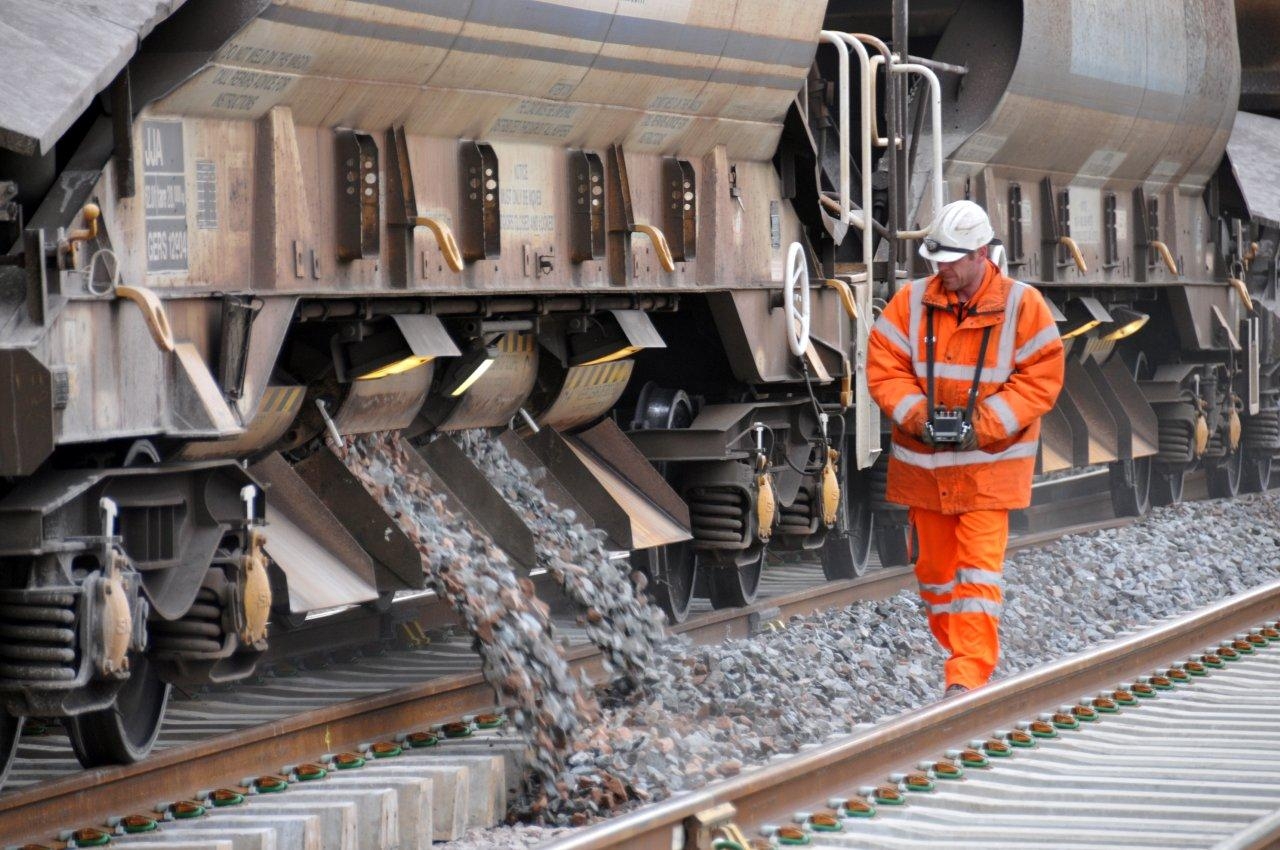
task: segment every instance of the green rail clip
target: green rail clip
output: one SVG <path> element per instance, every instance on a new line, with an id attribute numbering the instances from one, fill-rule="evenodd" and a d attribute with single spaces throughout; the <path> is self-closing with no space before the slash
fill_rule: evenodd
<path id="1" fill-rule="evenodd" d="M 405 741 L 412 749 L 432 747 L 438 745 L 440 739 L 436 735 L 430 732 L 415 732 L 405 736 Z"/>
<path id="2" fill-rule="evenodd" d="M 71 834 L 68 846 L 77 848 L 86 847 L 99 847 L 108 845 L 111 841 L 111 837 L 106 831 L 91 827 L 76 830 Z"/>
<path id="3" fill-rule="evenodd" d="M 242 793 L 229 789 L 218 789 L 211 794 L 209 800 L 213 807 L 220 808 L 239 805 L 245 803 L 245 797 Z"/>
<path id="4" fill-rule="evenodd" d="M 207 810 L 205 806 L 195 801 L 178 801 L 170 804 L 167 808 L 168 813 L 176 820 L 186 820 L 200 817 L 206 814 Z"/>

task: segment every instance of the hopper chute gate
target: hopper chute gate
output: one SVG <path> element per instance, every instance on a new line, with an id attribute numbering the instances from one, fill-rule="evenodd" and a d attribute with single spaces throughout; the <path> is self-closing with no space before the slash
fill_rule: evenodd
<path id="1" fill-rule="evenodd" d="M 628 437 L 608 418 L 593 427 L 570 435 L 548 427 L 524 437 L 523 442 L 562 487 L 573 493 L 594 523 L 606 533 L 616 548 L 632 550 L 651 548 L 690 539 L 690 519 L 687 505 Z"/>

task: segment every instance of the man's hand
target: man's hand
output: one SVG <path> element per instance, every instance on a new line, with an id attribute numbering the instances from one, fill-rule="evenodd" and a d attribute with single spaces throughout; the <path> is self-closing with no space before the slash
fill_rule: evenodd
<path id="1" fill-rule="evenodd" d="M 977 428 L 970 426 L 966 426 L 964 433 L 964 437 L 962 441 L 957 447 L 958 450 L 968 451 L 973 450 L 978 448 L 978 439 Z"/>
<path id="2" fill-rule="evenodd" d="M 927 446 L 932 447 L 936 445 L 934 438 L 933 431 L 927 420 L 921 426 L 920 431 L 918 435 L 918 439 Z"/>

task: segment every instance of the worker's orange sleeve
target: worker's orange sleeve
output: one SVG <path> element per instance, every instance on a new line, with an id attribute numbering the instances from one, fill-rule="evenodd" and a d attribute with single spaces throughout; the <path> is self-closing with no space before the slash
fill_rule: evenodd
<path id="1" fill-rule="evenodd" d="M 979 446 L 984 448 L 994 444 L 1015 441 L 1025 429 L 1052 409 L 1062 388 L 1064 379 L 1064 348 L 1055 323 L 1043 298 L 1037 290 L 1031 289 L 1022 301 L 1017 319 L 1016 347 L 1012 375 L 997 392 L 983 398 L 975 411 L 974 426 Z"/>
<path id="2" fill-rule="evenodd" d="M 903 432 L 912 436 L 919 436 L 922 432 L 927 415 L 925 394 L 913 366 L 913 344 L 909 337 L 910 287 L 905 287 L 891 300 L 875 323 L 870 336 L 866 371 L 869 391 L 873 399 Z"/>

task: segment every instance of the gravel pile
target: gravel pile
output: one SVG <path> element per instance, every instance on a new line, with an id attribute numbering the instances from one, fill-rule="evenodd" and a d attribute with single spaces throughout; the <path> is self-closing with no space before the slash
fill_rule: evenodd
<path id="1" fill-rule="evenodd" d="M 478 429 L 452 435 L 456 442 L 533 531 L 537 564 L 548 571 L 585 613 L 581 621 L 590 640 L 602 650 L 606 671 L 619 674 L 611 689 L 616 694 L 631 694 L 653 676 L 653 645 L 663 639 L 664 614 L 646 599 L 624 569 L 610 559 L 603 532 L 584 527 L 570 510 L 559 510 L 538 488 L 530 470 L 511 457 L 504 445 L 488 432 Z"/>
<path id="2" fill-rule="evenodd" d="M 672 638 L 659 649 L 654 678 L 639 701 L 605 711 L 599 723 L 576 736 L 568 765 L 584 791 L 622 778 L 633 801 L 656 800 L 736 773 L 751 765 L 940 698 L 942 654 L 932 641 L 916 594 L 908 591 L 886 601 L 857 603 L 845 609 L 792 620 L 786 629 L 712 647 L 693 647 Z M 1006 563 L 1005 609 L 1001 629 L 1005 652 L 996 676 L 1005 676 L 1050 661 L 1166 617 L 1280 577 L 1280 493 L 1224 501 L 1202 502 L 1160 509 L 1137 525 L 1079 535 L 1013 554 Z M 550 837 L 553 831 L 538 825 L 493 831 L 450 845 L 450 850 L 525 847 Z M 561 821 L 574 824 L 586 820 L 580 812 Z"/>
<path id="3" fill-rule="evenodd" d="M 514 724 L 529 744 L 527 754 L 533 787 L 528 805 L 535 815 L 551 800 L 566 798 L 571 791 L 564 779 L 564 749 L 600 711 L 595 699 L 573 676 L 555 640 L 546 606 L 536 599 L 531 581 L 518 577 L 509 559 L 479 528 L 449 508 L 442 495 L 414 472 L 408 457 L 414 450 L 395 434 L 371 434 L 349 439 L 345 445 L 330 442 L 331 447 L 418 548 L 428 585 L 461 614 L 482 658 L 484 675 L 499 696 Z"/>

